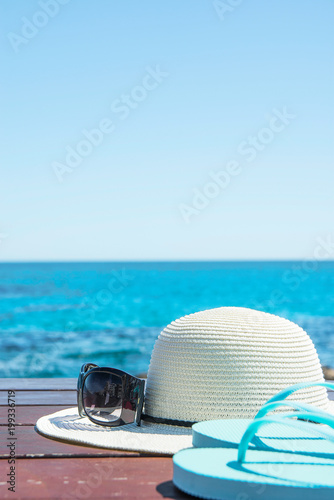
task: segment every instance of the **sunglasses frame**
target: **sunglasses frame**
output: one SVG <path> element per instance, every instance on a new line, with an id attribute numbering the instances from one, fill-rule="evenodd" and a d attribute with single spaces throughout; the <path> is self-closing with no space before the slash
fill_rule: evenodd
<path id="1" fill-rule="evenodd" d="M 127 402 L 135 403 L 134 422 L 139 426 L 140 424 L 142 411 L 144 400 L 144 396 L 145 380 L 133 376 L 121 370 L 107 367 L 100 367 L 93 363 L 84 363 L 81 368 L 78 378 L 77 387 L 77 394 L 78 412 L 81 417 L 88 417 L 93 423 L 104 426 L 115 427 L 129 424 L 133 422 L 126 422 L 122 417 L 124 409 L 124 404 Z M 120 417 L 113 421 L 109 422 L 103 422 L 99 421 L 87 413 L 83 401 L 83 390 L 86 378 L 93 373 L 108 373 L 119 377 L 122 381 L 122 409 Z M 138 388 L 138 396 L 135 401 L 131 400 L 125 392 L 125 388 L 134 381 L 136 382 L 136 388 Z"/>

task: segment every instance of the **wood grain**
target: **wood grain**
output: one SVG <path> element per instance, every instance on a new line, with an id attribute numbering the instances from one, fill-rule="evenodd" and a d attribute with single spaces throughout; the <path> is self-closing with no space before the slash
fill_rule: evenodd
<path id="1" fill-rule="evenodd" d="M 15 401 L 16 405 L 37 405 L 41 406 L 50 405 L 62 405 L 77 406 L 77 395 L 76 391 L 70 390 L 64 390 L 60 391 L 56 390 L 52 390 L 28 391 L 29 390 L 24 391 L 16 390 L 15 393 Z M 0 391 L 0 406 L 7 406 L 8 397 L 7 391 Z"/>
<path id="2" fill-rule="evenodd" d="M 66 458 L 71 457 L 88 457 L 101 456 L 105 457 L 120 456 L 139 456 L 139 452 L 128 452 L 71 444 L 57 440 L 47 438 L 37 433 L 33 426 L 20 426 L 15 428 L 16 446 L 16 457 L 19 458 L 44 458 L 62 457 Z M 0 427 L 0 458 L 9 458 L 9 449 L 7 445 L 10 441 L 6 427 Z"/>
<path id="3" fill-rule="evenodd" d="M 102 500 L 116 497 L 120 499 L 160 499 L 164 498 L 175 499 L 192 499 L 194 498 L 180 492 L 172 483 L 173 469 L 171 458 L 125 457 L 103 458 L 98 457 L 94 458 L 43 459 L 35 460 L 23 459 L 18 461 L 17 484 L 16 492 L 12 493 L 2 486 L 1 498 L 33 500 L 83 499 Z M 0 460 L 0 466 L 3 471 L 1 475 L 6 471 L 6 462 Z"/>
<path id="4" fill-rule="evenodd" d="M 77 382 L 77 378 L 0 378 L 0 391 L 6 391 L 10 389 L 15 390 L 58 390 L 76 390 Z"/>
<path id="5" fill-rule="evenodd" d="M 70 407 L 69 405 L 61 406 L 39 406 L 17 406 L 15 414 L 16 420 L 16 425 L 20 426 L 23 425 L 29 426 L 34 426 L 37 420 L 41 417 Z M 7 411 L 6 407 L 2 406 L 0 409 L 0 426 L 6 426 L 8 421 Z"/>

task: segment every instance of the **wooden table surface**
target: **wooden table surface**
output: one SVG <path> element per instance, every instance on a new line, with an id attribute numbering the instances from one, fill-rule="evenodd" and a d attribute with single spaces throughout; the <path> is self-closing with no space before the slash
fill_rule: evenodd
<path id="1" fill-rule="evenodd" d="M 39 417 L 76 405 L 76 379 L 0 379 L 0 498 L 21 499 L 90 499 L 95 500 L 117 497 L 121 499 L 160 499 L 164 498 L 179 499 L 189 499 L 193 498 L 179 491 L 172 483 L 173 470 L 171 457 L 164 457 L 132 452 L 123 452 L 91 447 L 73 445 L 45 438 L 34 431 L 34 425 Z M 15 492 L 8 491 L 7 476 L 10 472 L 8 440 L 8 390 L 15 390 L 16 416 L 15 438 L 16 436 Z"/>
<path id="2" fill-rule="evenodd" d="M 162 457 L 132 452 L 123 452 L 68 444 L 46 438 L 36 433 L 34 426 L 38 418 L 47 414 L 76 405 L 76 379 L 63 379 L 0 379 L 0 498 L 23 499 L 89 499 L 96 500 L 117 497 L 121 499 L 160 499 L 164 498 L 179 499 L 189 499 L 193 498 L 179 491 L 172 483 L 172 457 Z M 15 467 L 16 481 L 15 492 L 8 491 L 7 477 L 9 473 L 8 422 L 8 390 L 15 390 L 16 416 L 16 462 Z M 334 400 L 334 392 L 330 392 L 329 397 Z"/>

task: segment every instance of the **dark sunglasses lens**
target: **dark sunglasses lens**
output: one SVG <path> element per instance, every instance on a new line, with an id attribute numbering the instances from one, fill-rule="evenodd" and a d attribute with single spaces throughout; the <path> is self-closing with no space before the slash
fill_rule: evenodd
<path id="1" fill-rule="evenodd" d="M 102 372 L 97 372 L 88 375 L 85 380 L 83 390 L 83 403 L 86 413 L 94 419 L 102 423 L 109 423 L 115 421 L 120 418 L 122 410 L 122 382 L 121 378 L 110 373 Z"/>

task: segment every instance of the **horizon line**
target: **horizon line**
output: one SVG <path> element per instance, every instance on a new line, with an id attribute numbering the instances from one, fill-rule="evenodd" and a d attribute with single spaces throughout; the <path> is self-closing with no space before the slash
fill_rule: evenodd
<path id="1" fill-rule="evenodd" d="M 0 265 L 5 264 L 67 264 L 74 263 L 72 264 L 107 263 L 179 263 L 239 263 L 262 262 L 304 262 L 316 261 L 320 263 L 325 262 L 334 262 L 334 259 L 320 259 L 308 258 L 302 257 L 304 258 L 273 258 L 263 259 L 259 258 L 249 259 L 189 259 L 184 259 L 176 260 L 178 259 L 162 260 L 157 259 L 151 260 L 146 259 L 138 260 L 132 260 L 128 259 L 124 260 L 117 259 L 113 260 L 101 260 L 103 259 L 95 260 L 20 260 L 0 261 Z"/>

